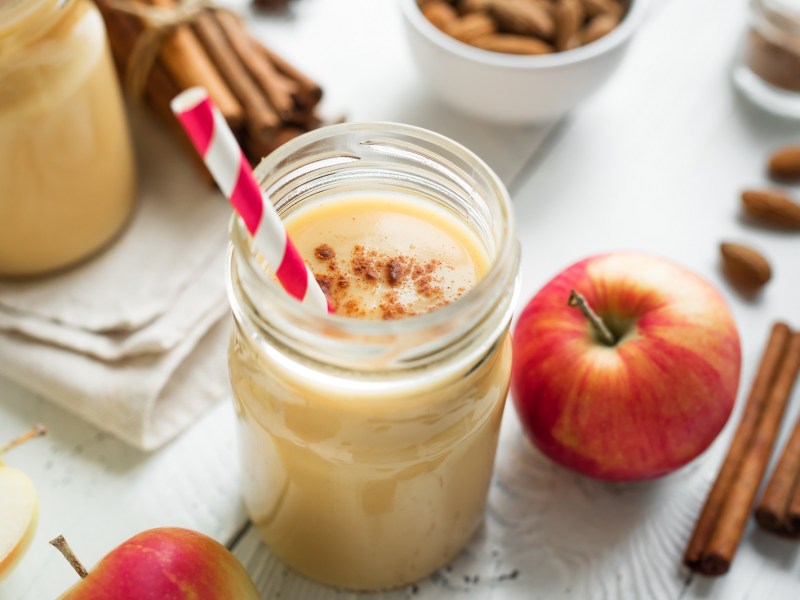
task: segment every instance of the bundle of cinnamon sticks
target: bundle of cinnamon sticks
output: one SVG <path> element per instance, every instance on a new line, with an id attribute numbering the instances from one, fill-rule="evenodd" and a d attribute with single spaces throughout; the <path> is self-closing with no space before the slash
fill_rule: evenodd
<path id="1" fill-rule="evenodd" d="M 192 86 L 205 87 L 235 133 L 249 161 L 254 164 L 284 142 L 322 124 L 315 111 L 322 95 L 321 87 L 285 60 L 253 38 L 239 18 L 231 12 L 211 7 L 200 10 L 170 27 L 165 36 L 156 36 L 155 60 L 146 65 L 136 64 L 141 55 L 142 36 L 151 37 L 163 19 L 150 19 L 148 14 L 176 14 L 181 7 L 172 0 L 95 0 L 105 20 L 114 57 L 123 84 L 134 82 L 140 74 L 131 71 L 145 69 L 143 84 L 125 86 L 129 93 L 138 93 L 133 87 L 139 87 L 142 98 L 175 132 L 184 142 L 192 158 L 196 155 L 170 110 L 169 103 L 178 93 Z"/>
<path id="2" fill-rule="evenodd" d="M 706 575 L 721 575 L 727 572 L 740 542 L 759 487 L 770 459 L 779 431 L 782 418 L 800 369 L 800 332 L 792 332 L 785 323 L 776 323 L 773 327 L 752 385 L 742 417 L 720 470 L 704 505 L 684 556 L 684 562 L 691 570 Z M 796 432 L 786 449 L 793 454 L 782 470 L 780 462 L 775 474 L 782 473 L 771 494 L 769 486 L 760 507 L 764 513 L 759 521 L 772 519 L 767 511 L 774 511 L 782 528 L 787 517 L 787 508 L 791 503 L 790 494 L 797 490 L 800 461 L 800 430 Z"/>

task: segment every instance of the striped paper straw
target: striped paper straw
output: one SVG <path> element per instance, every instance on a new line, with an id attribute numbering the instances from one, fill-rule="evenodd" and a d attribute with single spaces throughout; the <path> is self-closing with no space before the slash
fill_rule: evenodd
<path id="1" fill-rule="evenodd" d="M 233 134 L 222 115 L 213 105 L 205 89 L 201 87 L 193 87 L 176 96 L 171 102 L 172 109 L 221 190 L 242 220 L 253 238 L 255 246 L 264 258 L 285 290 L 293 297 L 321 312 L 332 312 L 323 292 L 287 234 L 285 228 L 271 202 L 264 199 L 253 173 Z"/>

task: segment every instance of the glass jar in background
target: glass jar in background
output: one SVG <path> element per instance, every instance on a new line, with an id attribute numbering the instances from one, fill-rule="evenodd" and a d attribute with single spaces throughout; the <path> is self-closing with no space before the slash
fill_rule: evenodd
<path id="1" fill-rule="evenodd" d="M 755 103 L 773 113 L 790 118 L 800 118 L 800 0 L 751 0 L 749 24 L 744 43 L 743 59 L 734 69 L 734 81 L 743 94 Z"/>
<path id="2" fill-rule="evenodd" d="M 135 176 L 131 142 L 122 99 L 102 19 L 96 7 L 88 0 L 11 0 L 0 5 L 0 276 L 31 276 L 64 267 L 82 259 L 109 242 L 127 220 L 133 204 Z"/>
<path id="3" fill-rule="evenodd" d="M 236 323 L 230 346 L 229 367 L 238 419 L 245 502 L 254 525 L 272 552 L 296 570 L 325 583 L 355 590 L 383 590 L 414 582 L 439 568 L 460 551 L 482 522 L 511 368 L 510 324 L 518 286 L 518 249 L 509 197 L 494 173 L 474 155 L 446 138 L 417 128 L 393 124 L 343 124 L 311 132 L 281 147 L 260 164 L 256 174 L 267 197 L 272 199 L 282 217 L 331 196 L 365 191 L 401 194 L 432 203 L 475 232 L 492 263 L 486 274 L 472 289 L 450 304 L 428 313 L 395 321 L 368 320 L 316 314 L 292 299 L 263 271 L 242 223 L 234 218 L 229 266 L 229 296 Z"/>

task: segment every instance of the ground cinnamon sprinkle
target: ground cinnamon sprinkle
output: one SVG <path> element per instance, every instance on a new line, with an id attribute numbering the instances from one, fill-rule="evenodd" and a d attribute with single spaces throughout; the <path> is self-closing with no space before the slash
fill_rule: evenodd
<path id="1" fill-rule="evenodd" d="M 321 244 L 315 248 L 315 255 L 319 260 L 326 261 L 334 259 L 336 255 L 332 247 L 327 244 Z"/>
<path id="2" fill-rule="evenodd" d="M 349 259 L 337 258 L 334 250 L 327 243 L 315 247 L 314 253 L 317 259 L 326 263 L 324 272 L 314 272 L 315 277 L 336 313 L 348 317 L 366 317 L 368 311 L 358 298 L 358 291 L 374 289 L 378 296 L 378 317 L 387 320 L 400 319 L 445 306 L 449 302 L 447 292 L 452 291 L 443 286 L 442 278 L 435 273 L 445 267 L 438 258 L 422 262 L 412 255 L 380 253 L 361 244 L 354 246 Z M 397 293 L 405 287 L 417 294 Z M 420 298 L 426 299 L 421 310 L 416 304 Z M 459 288 L 456 298 L 464 292 L 464 288 Z"/>
<path id="3" fill-rule="evenodd" d="M 388 281 L 393 286 L 400 284 L 405 277 L 407 272 L 406 261 L 402 258 L 392 258 L 387 264 L 386 268 Z"/>

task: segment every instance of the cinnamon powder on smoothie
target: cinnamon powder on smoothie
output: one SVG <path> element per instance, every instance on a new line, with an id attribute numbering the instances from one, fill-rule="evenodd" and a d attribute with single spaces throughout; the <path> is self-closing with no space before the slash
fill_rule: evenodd
<path id="1" fill-rule="evenodd" d="M 321 244 L 314 248 L 314 256 L 326 265 L 324 271 L 318 267 L 313 274 L 337 314 L 348 317 L 363 318 L 367 312 L 361 299 L 364 290 L 371 290 L 378 301 L 378 315 L 380 319 L 391 320 L 412 316 L 440 308 L 464 293 L 464 287 L 453 292 L 443 282 L 441 270 L 449 268 L 438 259 L 422 261 L 409 254 L 391 254 L 367 248 L 361 244 L 356 244 L 346 259 L 338 257 L 329 244 Z M 424 310 L 419 308 L 419 299 L 424 299 Z"/>

